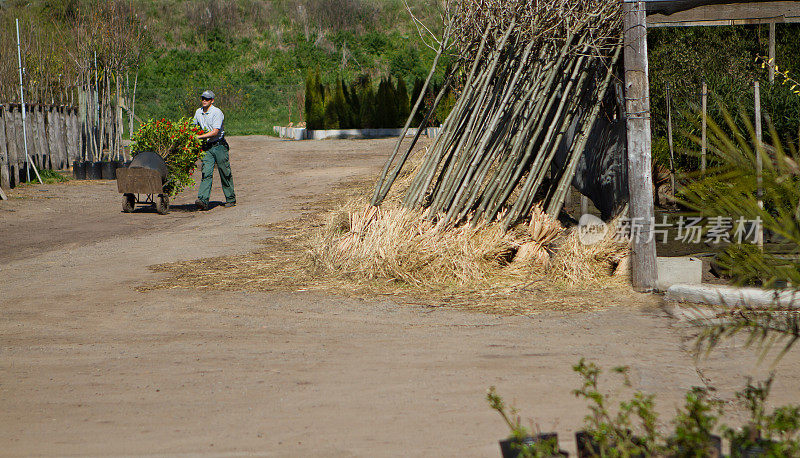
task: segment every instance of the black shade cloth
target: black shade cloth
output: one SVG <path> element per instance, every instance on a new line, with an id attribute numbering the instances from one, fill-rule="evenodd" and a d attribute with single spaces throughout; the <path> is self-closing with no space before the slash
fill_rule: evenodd
<path id="1" fill-rule="evenodd" d="M 623 112 L 622 64 L 618 64 L 615 70 L 616 76 L 612 85 L 606 92 L 599 116 L 590 130 L 585 148 L 578 162 L 572 184 L 580 193 L 588 197 L 601 214 L 601 218 L 605 220 L 613 218 L 628 201 L 627 147 L 626 124 Z M 557 176 L 567 165 L 569 146 L 575 141 L 579 124 L 580 114 L 565 133 L 564 139 L 560 143 L 552 165 L 553 176 Z M 592 91 L 588 91 L 582 95 L 579 111 L 582 116 L 584 108 L 592 105 Z M 594 64 L 592 70 L 598 78 L 605 74 L 607 68 L 599 63 Z"/>

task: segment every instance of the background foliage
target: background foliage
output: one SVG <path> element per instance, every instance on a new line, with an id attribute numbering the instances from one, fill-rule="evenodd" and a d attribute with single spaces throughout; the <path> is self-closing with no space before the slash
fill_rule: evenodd
<path id="1" fill-rule="evenodd" d="M 800 124 L 800 98 L 791 92 L 788 86 L 782 85 L 777 75 L 773 85 L 768 83 L 767 72 L 756 60 L 757 56 L 768 56 L 768 25 L 719 27 L 666 28 L 649 29 L 648 36 L 654 162 L 669 167 L 669 154 L 667 138 L 666 85 L 670 84 L 672 97 L 673 134 L 676 153 L 676 167 L 680 172 L 699 169 L 699 157 L 684 152 L 697 149 L 696 145 L 686 134 L 700 136 L 700 129 L 696 117 L 701 105 L 701 87 L 704 79 L 708 84 L 708 117 L 719 120 L 724 117 L 719 105 L 728 107 L 739 130 L 746 131 L 745 116 L 752 123 L 754 108 L 753 81 L 760 80 L 762 112 L 769 115 L 780 137 L 787 142 L 796 143 Z M 800 63 L 794 57 L 800 49 L 800 24 L 778 24 L 776 39 L 776 62 L 791 75 L 800 75 Z M 720 161 L 709 156 L 709 166 L 721 165 Z"/>
<path id="2" fill-rule="evenodd" d="M 273 125 L 303 121 L 305 83 L 308 74 L 319 71 L 320 82 L 328 86 L 342 80 L 350 83 L 367 74 L 374 83 L 390 76 L 411 85 L 419 78 L 424 78 L 435 53 L 422 43 L 401 0 L 115 0 L 132 3 L 146 29 L 147 41 L 137 83 L 137 114 L 143 119 L 188 116 L 198 107 L 198 94 L 209 87 L 218 94 L 217 104 L 226 112 L 226 126 L 230 134 L 269 133 Z M 767 55 L 768 26 L 753 26 L 650 29 L 648 41 L 650 61 L 654 156 L 661 164 L 667 164 L 665 83 L 672 83 L 673 111 L 678 152 L 691 145 L 679 132 L 696 130 L 687 113 L 699 104 L 700 83 L 705 79 L 712 94 L 708 107 L 715 117 L 717 99 L 732 107 L 740 103 L 752 114 L 752 80 L 762 79 L 762 104 L 782 136 L 796 139 L 800 103 L 784 86 L 768 87 L 766 73 L 753 61 L 757 55 Z M 0 101 L 17 101 L 14 18 L 21 18 L 27 88 L 58 100 L 57 86 L 69 85 L 77 73 L 71 64 L 70 50 L 76 46 L 71 31 L 80 10 L 110 0 L 0 0 Z M 800 63 L 794 58 L 800 50 L 800 26 L 780 23 L 777 28 L 777 63 L 791 74 L 800 75 Z M 410 0 L 410 8 L 429 26 L 439 25 L 436 0 Z M 678 157 L 678 169 L 694 169 L 697 160 L 689 156 Z M 128 84 L 133 85 L 135 75 L 130 73 Z M 442 70 L 434 81 L 441 82 Z"/>

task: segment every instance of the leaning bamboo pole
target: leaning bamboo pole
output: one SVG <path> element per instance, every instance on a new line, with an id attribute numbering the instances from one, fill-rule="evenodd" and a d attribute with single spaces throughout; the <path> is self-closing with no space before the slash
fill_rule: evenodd
<path id="1" fill-rule="evenodd" d="M 621 6 L 616 0 L 590 0 L 577 4 L 562 0 L 549 3 L 514 0 L 484 8 L 469 0 L 455 0 L 456 13 L 452 31 L 461 63 L 470 67 L 461 85 L 463 89 L 441 127 L 439 134 L 430 145 L 402 200 L 402 205 L 412 209 L 424 208 L 424 217 L 438 220 L 440 227 L 501 218 L 505 229 L 525 218 L 537 200 L 544 198 L 549 213 L 557 215 L 599 114 L 621 51 Z M 416 141 L 403 154 L 399 154 L 401 139 L 384 167 L 373 194 L 372 204 L 379 205 L 389 191 L 406 162 Z M 566 151 L 563 165 L 554 169 L 557 151 Z"/>
<path id="2" fill-rule="evenodd" d="M 409 149 L 396 166 L 387 181 L 387 176 L 390 166 L 394 161 L 399 151 L 406 133 L 424 98 L 428 87 L 437 67 L 440 58 L 448 46 L 450 28 L 448 27 L 445 32 L 444 37 L 435 57 L 423 86 L 399 137 L 395 147 L 389 159 L 382 170 L 381 175 L 375 188 L 371 203 L 374 206 L 380 205 L 388 192 L 397 175 L 407 159 L 413 146 Z M 388 187 L 383 183 L 388 182 Z"/>

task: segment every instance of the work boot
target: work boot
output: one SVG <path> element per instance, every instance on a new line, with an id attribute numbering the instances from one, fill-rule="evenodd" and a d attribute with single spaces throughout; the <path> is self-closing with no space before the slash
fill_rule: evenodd
<path id="1" fill-rule="evenodd" d="M 228 208 L 236 206 L 236 201 L 231 201 L 233 202 L 226 202 L 224 205 L 225 208 Z"/>
<path id="2" fill-rule="evenodd" d="M 202 210 L 203 211 L 208 210 L 208 203 L 200 199 L 195 200 L 195 204 L 198 210 Z"/>

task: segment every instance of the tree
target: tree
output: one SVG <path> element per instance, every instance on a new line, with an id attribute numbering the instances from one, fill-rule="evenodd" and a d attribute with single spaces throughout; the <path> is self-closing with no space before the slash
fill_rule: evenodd
<path id="1" fill-rule="evenodd" d="M 325 129 L 324 117 L 325 89 L 320 80 L 320 76 L 319 69 L 314 73 L 309 72 L 306 79 L 305 108 L 305 118 L 307 122 L 307 128 L 312 130 L 317 129 Z"/>

